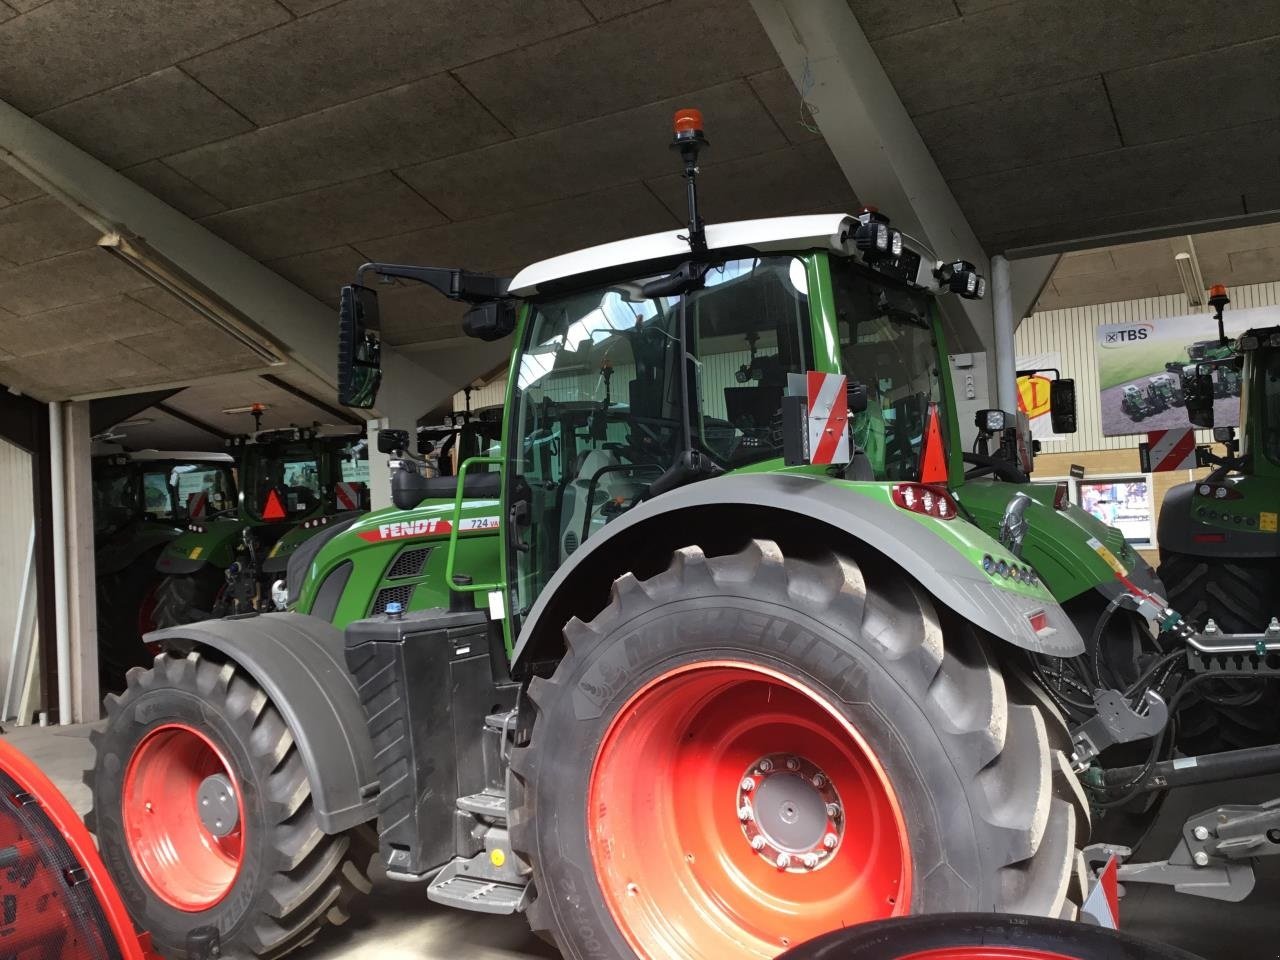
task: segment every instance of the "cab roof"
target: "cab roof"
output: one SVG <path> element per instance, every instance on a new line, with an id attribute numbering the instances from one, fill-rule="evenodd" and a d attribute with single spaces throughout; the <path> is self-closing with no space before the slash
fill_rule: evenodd
<path id="1" fill-rule="evenodd" d="M 579 250 L 535 263 L 524 268 L 511 281 L 508 292 L 514 296 L 532 296 L 550 283 L 611 268 L 681 257 L 690 253 L 686 228 L 631 238 Z M 854 217 L 841 213 L 759 219 L 707 225 L 704 232 L 709 250 L 750 248 L 758 251 L 824 249 L 843 254 L 849 252 L 849 239 L 858 222 Z"/>

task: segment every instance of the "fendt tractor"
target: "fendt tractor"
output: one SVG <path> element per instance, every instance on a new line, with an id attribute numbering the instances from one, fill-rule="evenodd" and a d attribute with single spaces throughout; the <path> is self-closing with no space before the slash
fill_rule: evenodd
<path id="1" fill-rule="evenodd" d="M 152 629 L 149 599 L 157 584 L 156 563 L 164 546 L 180 536 L 188 521 L 202 521 L 208 511 L 225 509 L 235 502 L 236 489 L 232 457 L 223 453 L 145 451 L 99 454 L 92 461 L 92 487 L 99 638 L 99 669 L 104 690 L 123 690 L 126 671 L 131 667 L 151 662 L 140 642 L 142 634 Z"/>
<path id="2" fill-rule="evenodd" d="M 1280 640 L 1280 416 L 1280 326 L 1248 330 L 1232 342 L 1223 330 L 1223 310 L 1230 302 L 1225 286 L 1214 285 L 1209 299 L 1219 325 L 1219 339 L 1200 353 L 1205 358 L 1180 370 L 1190 423 L 1213 430 L 1214 438 L 1226 447 L 1225 457 L 1213 453 L 1209 447 L 1197 448 L 1198 463 L 1213 470 L 1202 480 L 1173 487 L 1167 494 L 1159 516 L 1160 573 L 1172 605 L 1197 626 L 1216 636 L 1220 632 L 1259 633 Z M 1280 738 L 1280 704 L 1275 697 L 1275 681 L 1280 675 L 1280 662 L 1267 657 L 1258 663 L 1258 675 L 1272 679 L 1267 685 L 1224 683 L 1203 698 L 1206 708 L 1199 711 L 1201 733 L 1226 746 L 1250 746 Z M 1215 426 L 1214 399 L 1221 396 L 1223 379 L 1241 384 L 1238 433 L 1232 426 Z"/>
<path id="3" fill-rule="evenodd" d="M 1083 845 L 1093 822 L 1138 807 L 1177 783 L 1280 767 L 1272 753 L 1202 757 L 1190 767 L 1167 760 L 1166 737 L 1201 669 L 1152 569 L 1112 530 L 1068 502 L 1065 486 L 1029 484 L 1031 443 L 1024 419 L 983 410 L 976 450 L 962 451 L 938 301 L 983 296 L 986 283 L 969 262 L 941 259 L 875 211 L 704 225 L 697 208 L 697 156 L 706 143 L 697 111 L 678 112 L 673 143 L 683 162 L 690 205 L 688 229 L 622 240 L 532 264 L 510 279 L 447 268 L 367 263 L 340 296 L 339 401 L 373 407 L 381 379 L 377 303 L 368 275 L 420 281 L 468 307 L 463 329 L 484 341 L 514 337 L 499 455 L 468 459 L 454 477 L 428 476 L 405 431 L 384 431 L 378 441 L 392 456 L 392 506 L 313 537 L 288 563 L 288 611 L 183 625 L 148 636 L 163 652 L 107 705 L 107 727 L 94 735 L 93 822 L 106 861 L 133 916 L 168 957 L 193 957 L 210 945 L 274 959 L 350 916 L 374 856 L 390 879 L 422 883 L 431 901 L 490 914 L 520 914 L 569 958 L 768 958 L 835 928 L 911 913 L 994 911 L 1049 917 L 1102 916 L 1097 867 L 1114 878 L 1123 848 Z M 1181 884 L 1231 900 L 1249 892 L 1257 846 L 1240 839 L 1276 826 L 1276 809 L 1234 807 L 1193 822 L 1170 861 L 1118 866 L 1122 879 Z M 1074 429 L 1074 386 L 1060 379 L 1050 397 L 1058 429 Z"/>
<path id="4" fill-rule="evenodd" d="M 259 431 L 229 441 L 240 477 L 238 498 L 189 521 L 184 532 L 165 547 L 155 563 L 161 578 L 143 611 L 154 629 L 216 617 L 274 608 L 276 593 L 283 604 L 283 576 L 291 553 L 321 530 L 348 522 L 368 510 L 368 457 L 363 431 L 354 427 L 293 427 Z"/>

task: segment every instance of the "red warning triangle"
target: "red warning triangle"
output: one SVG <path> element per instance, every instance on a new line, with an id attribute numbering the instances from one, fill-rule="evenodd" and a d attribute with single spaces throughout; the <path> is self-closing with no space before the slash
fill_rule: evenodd
<path id="1" fill-rule="evenodd" d="M 949 479 L 947 457 L 942 435 L 940 416 L 937 403 L 933 402 L 929 405 L 923 445 L 921 453 L 919 482 L 923 484 L 932 484 L 945 485 Z"/>
<path id="2" fill-rule="evenodd" d="M 287 517 L 287 513 L 277 491 L 274 488 L 269 490 L 263 507 L 262 516 L 264 520 L 269 521 L 283 520 Z"/>

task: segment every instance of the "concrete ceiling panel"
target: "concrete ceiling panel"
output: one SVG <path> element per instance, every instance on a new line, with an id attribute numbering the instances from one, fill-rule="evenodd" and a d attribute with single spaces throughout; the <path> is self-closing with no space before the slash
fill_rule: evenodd
<path id="1" fill-rule="evenodd" d="M 962 15 L 966 16 L 984 11 L 995 7 L 1007 5 L 1011 3 L 1023 2 L 1023 0 L 954 0 Z"/>
<path id="2" fill-rule="evenodd" d="M 1101 78 L 1091 77 L 989 100 L 933 111 L 916 117 L 916 125 L 944 177 L 961 178 L 1117 148 L 1121 143 Z"/>
<path id="3" fill-rule="evenodd" d="M 1280 186 L 1280 166 L 1274 159 L 1280 152 L 1280 120 L 1239 129 L 1235 149 L 1223 149 L 1219 137 L 1212 133 L 1031 166 L 952 182 L 953 191 L 979 236 L 990 243 L 993 236 L 1017 236 L 1021 231 L 1063 236 L 1063 229 L 1038 229 L 1062 224 L 1065 219 L 1098 220 L 1190 204 L 1205 208 L 1207 217 L 1242 214 L 1241 193 L 1260 184 Z"/>
<path id="4" fill-rule="evenodd" d="M 193 327 L 204 328 L 210 323 L 202 314 L 187 305 L 168 291 L 158 286 L 150 286 L 143 289 L 130 291 L 126 297 L 159 314 L 183 327 Z"/>
<path id="5" fill-rule="evenodd" d="M 18 360 L 0 365 L 0 382 L 5 382 L 5 368 L 9 367 L 38 388 L 44 399 L 64 399 L 68 396 L 145 383 L 158 383 L 173 378 L 170 370 L 117 342 L 108 342 L 75 346 L 40 356 L 37 362 Z"/>
<path id="6" fill-rule="evenodd" d="M 1112 273 L 1116 271 L 1117 265 L 1112 253 L 1113 247 L 1108 249 L 1074 252 L 1065 254 L 1058 263 L 1053 274 L 1053 278 L 1083 276 Z"/>
<path id="7" fill-rule="evenodd" d="M 778 65 L 778 59 L 750 5 L 739 0 L 683 0 L 676 15 L 667 4 L 460 68 L 455 72 L 471 92 L 518 135 L 539 132 L 699 89 Z M 692 53 L 688 38 L 696 38 L 696 56 Z"/>
<path id="8" fill-rule="evenodd" d="M 29 179 L 2 161 L 0 161 L 0 195 L 11 202 L 18 202 L 43 195 L 44 191 Z"/>
<path id="9" fill-rule="evenodd" d="M 443 74 L 169 157 L 166 162 L 180 173 L 232 206 L 241 206 L 317 188 L 506 139 L 509 134 L 451 77 Z"/>
<path id="10" fill-rule="evenodd" d="M 199 80 L 260 125 L 278 122 L 581 28 L 593 22 L 577 0 L 488 0 L 479 4 L 471 0 L 350 0 L 212 51 L 184 64 Z"/>
<path id="11" fill-rule="evenodd" d="M 1228 256 L 1231 282 L 1238 283 L 1250 283 L 1276 280 L 1280 275 L 1280 246 L 1271 246 L 1258 249 L 1231 252 Z"/>
<path id="12" fill-rule="evenodd" d="M 789 141 L 799 143 L 821 139 L 821 134 L 812 118 L 803 111 L 800 93 L 784 67 L 778 67 L 750 76 L 748 80 L 753 90 L 769 111 Z"/>
<path id="13" fill-rule="evenodd" d="M 1276 36 L 1111 73 L 1106 78 L 1125 143 L 1132 144 L 1171 139 L 1205 131 L 1228 128 L 1280 116 L 1280 22 L 1273 22 Z M 1231 138 L 1224 137 L 1224 148 L 1230 149 Z"/>
<path id="14" fill-rule="evenodd" d="M 305 16 L 343 1 L 344 0 L 278 0 L 293 13 L 300 17 Z"/>
<path id="15" fill-rule="evenodd" d="M 6 3 L 0 2 L 0 24 L 18 15 L 18 11 Z"/>
<path id="16" fill-rule="evenodd" d="M 203 376 L 219 373 L 262 368 L 262 362 L 253 352 L 209 324 L 201 336 L 189 330 L 172 327 L 148 334 L 120 339 L 123 345 L 175 374 L 175 379 L 187 376 Z"/>
<path id="17" fill-rule="evenodd" d="M 29 263 L 84 249 L 96 241 L 100 234 L 64 205 L 51 197 L 43 196 L 0 209 L 0 258 L 13 264 Z"/>
<path id="18" fill-rule="evenodd" d="M 315 251 L 267 262 L 268 266 L 287 279 L 316 298 L 336 308 L 341 286 L 354 280 L 357 269 L 369 258 L 351 246 L 343 245 L 331 249 Z"/>
<path id="19" fill-rule="evenodd" d="M 34 114 L 108 88 L 288 20 L 290 15 L 281 5 L 254 0 L 114 0 L 54 0 L 0 26 L 0 87 L 6 100 L 24 112 Z"/>
<path id="20" fill-rule="evenodd" d="M 989 8 L 956 20 L 875 41 L 875 49 L 909 112 L 913 115 L 973 101 L 994 99 L 1007 93 L 1011 86 L 1026 90 L 1256 38 L 1259 24 L 1275 22 L 1275 0 L 1237 0 L 1225 16 L 1221 6 L 1197 0 L 1168 0 L 1158 6 L 1158 15 L 1146 4 L 1117 3 L 1112 0 L 1076 0 L 1070 4 L 1054 0 L 1025 0 Z"/>
<path id="21" fill-rule="evenodd" d="M 582 0 L 583 4 L 597 21 L 603 21 L 626 15 L 665 2 L 665 0 Z"/>
<path id="22" fill-rule="evenodd" d="M 118 168 L 222 139 L 254 128 L 252 124 L 179 69 L 171 67 L 37 115 L 40 122 L 99 159 Z"/>
<path id="23" fill-rule="evenodd" d="M 706 171 L 699 181 L 699 206 L 706 220 L 720 221 L 814 213 L 854 212 L 858 205 L 853 192 L 825 142 L 818 141 L 724 163 Z M 682 222 L 687 221 L 688 213 L 683 175 L 674 174 L 647 182 L 674 216 Z"/>
<path id="24" fill-rule="evenodd" d="M 126 176 L 164 202 L 190 217 L 199 218 L 225 210 L 227 205 L 199 187 L 160 160 L 152 160 L 120 171 Z"/>
<path id="25" fill-rule="evenodd" d="M 170 320 L 134 300 L 119 296 L 108 300 L 83 303 L 10 320 L 0 319 L 0 336 L 15 356 L 34 356 L 99 343 L 104 343 L 130 336 L 177 328 Z"/>
<path id="26" fill-rule="evenodd" d="M 4 0 L 4 4 L 18 13 L 24 13 L 34 9 L 50 1 L 48 0 Z"/>
<path id="27" fill-rule="evenodd" d="M 95 248 L 20 266 L 0 272 L 0 302 L 10 311 L 23 316 L 77 303 L 100 299 L 149 286 L 148 281 L 126 264 Z"/>
<path id="28" fill-rule="evenodd" d="M 361 250 L 376 260 L 464 267 L 513 275 L 516 270 L 530 263 L 577 249 L 637 235 L 673 228 L 680 224 L 642 183 L 629 185 L 525 209 L 419 231 L 361 244 Z"/>
<path id="29" fill-rule="evenodd" d="M 1185 224 L 1217 219 L 1228 213 L 1239 213 L 1239 197 L 1223 195 L 1122 213 L 1110 214 L 1100 207 L 1079 207 L 1077 216 L 1054 222 L 1022 227 L 1007 233 L 994 232 L 983 237 L 984 245 L 993 252 L 1041 244 L 1056 244 L 1066 240 L 1086 241 L 1092 238 L 1107 238 L 1111 241 L 1124 233 L 1146 231 L 1154 224 Z M 1103 239 L 1093 245 L 1099 245 L 1109 240 Z"/>
<path id="30" fill-rule="evenodd" d="M 405 183 L 390 173 L 380 173 L 370 177 L 214 215 L 200 221 L 221 237 L 257 259 L 266 260 L 283 258 L 297 253 L 326 249 L 345 243 L 405 232 L 445 222 L 445 217 Z"/>
<path id="31" fill-rule="evenodd" d="M 679 158 L 669 149 L 671 116 L 676 108 L 695 105 L 703 110 L 713 148 L 707 154 L 708 168 L 726 160 L 782 146 L 786 143 L 772 119 L 744 81 L 733 81 L 678 98 L 661 101 L 617 114 L 498 144 L 398 171 L 401 176 L 454 220 L 468 219 L 591 192 L 679 169 Z"/>
<path id="32" fill-rule="evenodd" d="M 435 291 L 420 284 L 406 282 L 392 286 L 378 286 L 379 304 L 383 336 L 388 342 L 397 347 L 409 344 L 421 344 L 461 336 L 461 321 L 466 309 L 464 305 L 448 300 Z"/>
<path id="33" fill-rule="evenodd" d="M 957 19 L 959 12 L 953 0 L 915 0 L 905 3 L 900 0 L 848 0 L 848 4 L 868 38 L 874 40 Z"/>

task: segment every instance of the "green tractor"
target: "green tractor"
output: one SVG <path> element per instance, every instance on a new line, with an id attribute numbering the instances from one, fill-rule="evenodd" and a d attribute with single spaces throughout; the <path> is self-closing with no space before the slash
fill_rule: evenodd
<path id="1" fill-rule="evenodd" d="M 142 634 L 153 628 L 148 600 L 156 585 L 155 563 L 165 546 L 180 536 L 187 521 L 201 521 L 209 511 L 224 510 L 235 502 L 236 490 L 232 458 L 226 454 L 148 451 L 96 455 L 91 463 L 98 612 L 100 680 L 105 690 L 123 690 L 127 669 L 150 662 L 139 642 Z"/>
<path id="2" fill-rule="evenodd" d="M 1163 373 L 1149 378 L 1148 391 L 1150 397 L 1158 406 L 1161 411 L 1174 407 L 1181 407 L 1184 402 L 1183 394 L 1178 380 L 1169 373 Z"/>
<path id="3" fill-rule="evenodd" d="M 1215 439 L 1227 445 L 1226 457 L 1215 456 L 1207 447 L 1197 450 L 1201 465 L 1214 467 L 1206 479 L 1173 487 L 1166 496 L 1158 521 L 1161 573 L 1172 604 L 1201 629 L 1232 632 L 1280 630 L 1280 534 L 1276 520 L 1280 515 L 1280 327 L 1248 330 L 1233 342 L 1221 335 L 1221 347 L 1208 358 L 1187 366 L 1182 374 L 1187 410 L 1192 425 L 1214 429 Z M 1215 741 L 1242 747 L 1271 742 L 1280 732 L 1274 696 L 1261 699 L 1256 685 L 1236 680 L 1205 698 L 1201 732 Z M 1233 427 L 1215 427 L 1214 400 L 1220 396 L 1224 370 L 1229 370 L 1231 381 L 1244 383 L 1239 410 L 1239 437 Z M 1221 328 L 1223 308 L 1230 302 L 1224 287 L 1214 287 L 1211 301 Z"/>
<path id="4" fill-rule="evenodd" d="M 154 566 L 162 576 L 147 607 L 152 629 L 267 608 L 283 597 L 283 578 L 290 555 L 319 532 L 351 522 L 369 509 L 367 445 L 359 428 L 290 428 L 260 431 L 231 441 L 240 482 L 238 498 L 188 522 L 184 531 L 165 546 Z"/>
<path id="5" fill-rule="evenodd" d="M 1131 420 L 1138 422 L 1158 412 L 1149 395 L 1135 384 L 1126 384 L 1121 391 L 1121 409 Z"/>
<path id="6" fill-rule="evenodd" d="M 1186 670 L 1157 641 L 1182 642 L 1185 630 L 1159 599 L 1160 582 L 1120 536 L 1066 501 L 1061 487 L 1030 485 L 1026 426 L 984 410 L 980 449 L 962 453 L 938 298 L 982 296 L 986 284 L 970 263 L 939 260 L 875 211 L 704 225 L 695 208 L 700 118 L 682 111 L 675 127 L 692 205 L 688 229 L 635 238 L 535 263 L 510 280 L 446 268 L 367 263 L 340 297 L 340 402 L 374 405 L 380 377 L 376 294 L 361 281 L 369 274 L 420 281 L 469 307 L 463 329 L 484 341 L 514 336 L 499 456 L 470 458 L 452 478 L 427 469 L 404 431 L 384 431 L 394 506 L 319 533 L 289 559 L 288 611 L 184 625 L 150 635 L 162 653 L 107 705 L 107 727 L 94 735 L 93 820 L 105 860 L 132 915 L 170 958 L 211 948 L 277 958 L 351 915 L 375 854 L 390 879 L 421 883 L 432 902 L 489 914 L 521 914 L 569 958 L 771 957 L 831 929 L 904 914 L 981 910 L 1063 918 L 1088 910 L 1097 892 L 1081 852 L 1092 811 L 1183 777 L 1160 763 L 1110 771 L 1100 761 L 1125 744 L 1159 742 Z M 1074 420 L 1069 381 L 1055 391 L 1055 421 Z"/>

